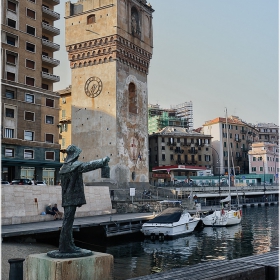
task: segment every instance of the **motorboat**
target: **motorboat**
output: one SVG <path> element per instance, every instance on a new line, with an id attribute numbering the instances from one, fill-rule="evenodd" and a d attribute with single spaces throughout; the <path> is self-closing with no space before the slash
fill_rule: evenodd
<path id="1" fill-rule="evenodd" d="M 193 232 L 195 228 L 200 220 L 200 217 L 196 215 L 191 216 L 189 212 L 178 207 L 168 208 L 164 210 L 158 215 L 154 218 L 144 223 L 142 226 L 141 232 L 146 236 L 150 236 L 152 239 L 157 237 L 160 239 L 176 236 Z"/>

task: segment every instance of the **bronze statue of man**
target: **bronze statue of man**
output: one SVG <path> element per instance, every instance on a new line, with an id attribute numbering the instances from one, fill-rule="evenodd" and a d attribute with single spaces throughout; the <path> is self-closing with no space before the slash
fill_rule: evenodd
<path id="1" fill-rule="evenodd" d="M 52 251 L 47 253 L 48 256 L 56 258 L 78 257 L 92 254 L 91 251 L 78 248 L 74 244 L 72 234 L 72 228 L 76 211 L 76 207 L 80 207 L 84 204 L 86 204 L 82 174 L 99 168 L 108 167 L 109 157 L 104 158 L 83 163 L 78 161 L 78 158 L 82 150 L 74 145 L 70 145 L 66 150 L 67 156 L 59 173 L 61 177 L 62 197 L 62 207 L 64 207 L 64 217 L 59 242 L 59 251 Z"/>

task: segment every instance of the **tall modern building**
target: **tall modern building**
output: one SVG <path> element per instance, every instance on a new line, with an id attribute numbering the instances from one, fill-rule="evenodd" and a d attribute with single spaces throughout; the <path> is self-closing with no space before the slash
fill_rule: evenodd
<path id="1" fill-rule="evenodd" d="M 138 186 L 142 188 L 148 181 L 148 95 L 147 78 L 150 60 L 152 56 L 153 44 L 152 15 L 154 11 L 151 6 L 144 0 L 81 0 L 76 3 L 66 2 L 65 21 L 65 29 L 66 48 L 71 69 L 71 96 L 72 100 L 71 111 L 71 142 L 83 149 L 79 159 L 86 161 L 102 158 L 106 156 L 110 156 L 110 179 L 102 179 L 100 170 L 84 173 L 84 184 L 99 184 L 103 182 L 110 183 L 120 187 Z"/>
<path id="2" fill-rule="evenodd" d="M 60 15 L 54 11 L 54 7 L 59 4 L 59 0 L 2 0 L 1 43 L 2 74 L 1 78 L 2 96 L 2 149 L 1 153 L 2 159 L 2 179 L 10 181 L 16 178 L 26 178 L 38 180 L 44 179 L 49 184 L 56 184 L 58 179 L 57 174 L 60 166 L 59 159 L 60 148 L 58 138 L 59 94 L 53 91 L 53 84 L 59 81 L 59 77 L 53 74 L 53 69 L 61 63 L 54 58 L 54 52 L 59 50 L 59 45 L 54 43 L 54 37 L 60 34 L 60 30 L 54 27 L 55 21 L 59 19 Z"/>

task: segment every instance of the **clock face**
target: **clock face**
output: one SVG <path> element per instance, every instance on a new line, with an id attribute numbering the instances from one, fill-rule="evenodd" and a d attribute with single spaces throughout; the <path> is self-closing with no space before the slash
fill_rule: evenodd
<path id="1" fill-rule="evenodd" d="M 92 97 L 90 98 L 94 98 L 96 97 L 101 93 L 102 89 L 102 81 L 97 77 L 91 77 L 86 81 L 84 89 L 87 96 Z"/>

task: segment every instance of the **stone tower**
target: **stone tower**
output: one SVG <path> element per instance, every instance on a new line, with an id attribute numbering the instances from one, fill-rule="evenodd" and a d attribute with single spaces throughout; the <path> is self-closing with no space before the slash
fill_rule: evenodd
<path id="1" fill-rule="evenodd" d="M 80 147 L 83 151 L 79 160 L 86 161 L 101 158 L 108 155 L 111 159 L 110 164 L 110 179 L 102 179 L 100 170 L 83 174 L 85 183 L 92 184 L 109 181 L 120 188 L 133 187 L 143 187 L 149 182 L 148 155 L 148 103 L 147 80 L 148 70 L 153 48 L 152 17 L 153 9 L 145 0 L 80 0 L 76 3 L 66 2 L 65 24 L 66 28 L 66 46 L 72 74 L 72 107 L 71 111 L 72 121 L 72 143 Z"/>

